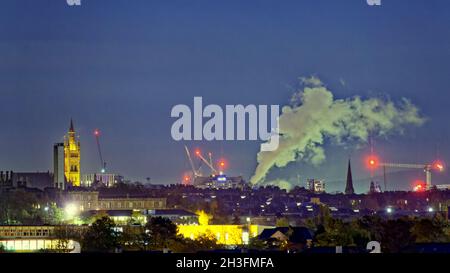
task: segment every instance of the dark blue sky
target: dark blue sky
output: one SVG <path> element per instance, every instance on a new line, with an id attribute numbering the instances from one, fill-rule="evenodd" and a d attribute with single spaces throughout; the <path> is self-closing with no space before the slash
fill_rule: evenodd
<path id="1" fill-rule="evenodd" d="M 264 1 L 220 1 L 82 0 L 82 7 L 68 7 L 64 0 L 3 0 L 0 9 L 0 168 L 21 171 L 52 170 L 52 144 L 62 139 L 72 116 L 82 143 L 82 172 L 92 172 L 98 169 L 99 161 L 92 131 L 98 127 L 102 132 L 103 154 L 111 171 L 120 173 L 133 180 L 151 177 L 154 183 L 176 183 L 185 169 L 190 169 L 181 143 L 173 141 L 170 135 L 171 124 L 170 111 L 174 104 L 192 104 L 194 94 L 203 96 L 204 103 L 231 104 L 287 104 L 299 76 L 315 75 L 321 78 L 339 99 L 354 95 L 369 96 L 390 96 L 394 101 L 407 96 L 429 120 L 425 126 L 406 131 L 406 135 L 375 141 L 376 151 L 391 162 L 428 162 L 438 155 L 445 161 L 450 161 L 450 122 L 450 2 L 445 0 L 382 0 L 382 7 L 369 7 L 364 0 L 340 1 Z M 343 190 L 347 157 L 351 153 L 354 163 L 354 179 L 369 177 L 360 162 L 367 149 L 356 151 L 329 146 L 327 162 L 319 167 L 310 167 L 300 163 L 276 172 L 276 176 L 288 178 L 297 176 L 322 178 L 328 181 L 328 191 Z M 199 143 L 186 143 L 191 146 L 200 146 L 227 157 L 230 162 L 230 174 L 243 174 L 248 179 L 256 165 L 257 142 L 225 142 Z M 446 173 L 434 176 L 434 183 L 447 183 L 450 176 Z M 367 181 L 357 181 L 355 187 L 359 193 L 368 189 Z M 409 185 L 410 181 L 398 181 L 399 186 Z"/>

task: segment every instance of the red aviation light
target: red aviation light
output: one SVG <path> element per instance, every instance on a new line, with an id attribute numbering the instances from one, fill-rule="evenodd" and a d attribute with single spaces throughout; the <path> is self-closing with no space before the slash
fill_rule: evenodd
<path id="1" fill-rule="evenodd" d="M 97 129 L 94 130 L 94 135 L 97 136 L 101 135 L 100 134 L 100 131 Z"/>
<path id="2" fill-rule="evenodd" d="M 220 158 L 218 162 L 217 160 L 217 166 L 220 171 L 223 171 L 227 166 L 228 165 L 226 160 L 222 158 L 221 159 Z"/>
<path id="3" fill-rule="evenodd" d="M 374 169 L 378 167 L 379 165 L 379 161 L 377 157 L 378 156 L 372 155 L 370 155 L 366 160 L 366 164 L 369 169 Z"/>
<path id="4" fill-rule="evenodd" d="M 424 182 L 422 181 L 417 181 L 415 184 L 414 188 L 413 186 L 413 191 L 416 192 L 422 192 L 426 190 L 426 186 Z"/>
<path id="5" fill-rule="evenodd" d="M 226 164 L 225 161 L 221 160 L 219 163 L 219 167 L 222 168 L 224 168 Z"/>
<path id="6" fill-rule="evenodd" d="M 433 163 L 433 168 L 438 171 L 442 172 L 445 168 L 444 164 L 440 161 L 438 160 Z"/>
<path id="7" fill-rule="evenodd" d="M 183 179 L 182 184 L 184 185 L 188 185 L 190 184 L 190 180 L 191 180 L 190 176 L 186 175 L 183 177 Z"/>

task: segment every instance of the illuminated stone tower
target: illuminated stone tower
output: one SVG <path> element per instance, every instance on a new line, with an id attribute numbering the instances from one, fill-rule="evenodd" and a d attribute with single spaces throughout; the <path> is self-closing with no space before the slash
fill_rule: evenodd
<path id="1" fill-rule="evenodd" d="M 72 119 L 71 118 L 70 127 L 68 134 L 65 138 L 64 145 L 64 169 L 65 177 L 68 183 L 72 184 L 74 186 L 80 186 L 80 143 L 76 137 Z"/>

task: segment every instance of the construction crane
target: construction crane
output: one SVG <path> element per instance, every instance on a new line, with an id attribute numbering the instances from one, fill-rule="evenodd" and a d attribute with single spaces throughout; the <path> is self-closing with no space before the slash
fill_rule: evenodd
<path id="1" fill-rule="evenodd" d="M 208 153 L 208 160 L 204 157 L 199 149 L 198 149 L 196 150 L 195 151 L 195 156 L 196 156 L 207 166 L 208 166 L 211 171 L 211 174 L 214 175 L 218 174 L 219 172 L 214 166 L 211 152 Z M 193 174 L 195 177 L 202 176 L 202 175 L 199 170 L 201 168 L 197 169 L 195 167 L 194 162 L 190 152 L 187 146 L 185 144 L 185 150 L 192 170 Z M 224 161 L 219 162 L 219 167 L 222 168 L 224 167 Z"/>
<path id="2" fill-rule="evenodd" d="M 426 189 L 431 189 L 432 185 L 431 178 L 431 174 L 432 170 L 436 170 L 442 172 L 444 169 L 444 164 L 439 161 L 435 161 L 434 163 L 430 164 L 416 164 L 394 163 L 388 163 L 378 162 L 378 160 L 375 156 L 371 156 L 368 160 L 368 164 L 371 169 L 375 168 L 379 166 L 384 168 L 383 169 L 384 175 L 384 179 L 386 179 L 386 168 L 394 168 L 417 169 L 423 169 L 425 173 L 426 179 Z M 385 183 L 386 185 L 386 180 Z"/>
<path id="3" fill-rule="evenodd" d="M 192 158 L 189 151 L 188 147 L 185 144 L 185 150 L 189 161 L 191 166 L 194 177 L 196 177 L 200 176 L 200 174 L 198 170 L 196 170 L 196 169 L 193 162 Z"/>
<path id="4" fill-rule="evenodd" d="M 197 157 L 198 157 L 211 169 L 212 173 L 212 174 L 216 174 L 218 173 L 216 169 L 214 167 L 212 163 L 212 158 L 210 157 L 212 157 L 211 153 L 209 154 L 210 158 L 210 161 L 206 160 L 202 155 L 200 151 L 201 150 L 196 150 L 195 153 Z"/>
<path id="5" fill-rule="evenodd" d="M 103 159 L 101 148 L 100 141 L 100 131 L 97 129 L 95 129 L 94 132 L 94 137 L 95 135 L 98 150 L 100 162 L 101 164 L 101 173 L 105 173 L 106 171 L 106 163 Z"/>

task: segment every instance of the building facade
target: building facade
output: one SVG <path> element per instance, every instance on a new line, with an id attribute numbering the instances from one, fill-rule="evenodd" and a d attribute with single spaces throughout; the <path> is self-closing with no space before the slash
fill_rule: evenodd
<path id="1" fill-rule="evenodd" d="M 123 177 L 120 175 L 108 173 L 93 173 L 91 174 L 82 174 L 81 177 L 81 185 L 85 187 L 91 187 L 97 184 L 107 187 L 111 187 L 117 184 L 118 183 L 123 181 Z"/>
<path id="2" fill-rule="evenodd" d="M 325 192 L 325 184 L 323 181 L 314 179 L 308 179 L 307 182 L 307 189 L 311 191 L 312 192 L 317 193 L 321 193 Z"/>
<path id="3" fill-rule="evenodd" d="M 166 198 L 140 197 L 129 197 L 131 196 L 115 197 L 101 198 L 98 191 L 68 191 L 63 202 L 65 206 L 70 205 L 74 207 L 79 211 L 104 210 L 142 210 L 166 209 Z"/>

